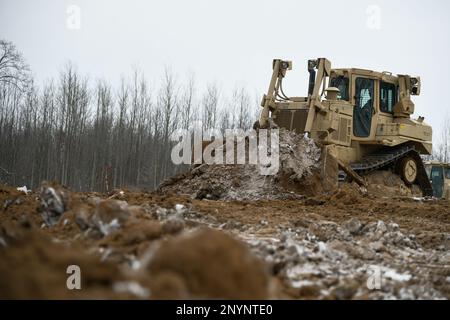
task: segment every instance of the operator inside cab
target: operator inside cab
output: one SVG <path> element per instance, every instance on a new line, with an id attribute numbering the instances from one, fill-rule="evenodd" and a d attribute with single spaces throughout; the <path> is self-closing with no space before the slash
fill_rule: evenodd
<path id="1" fill-rule="evenodd" d="M 330 87 L 334 87 L 338 88 L 340 92 L 338 95 L 338 99 L 341 100 L 349 101 L 349 79 L 346 77 L 342 76 L 338 76 L 330 79 Z"/>

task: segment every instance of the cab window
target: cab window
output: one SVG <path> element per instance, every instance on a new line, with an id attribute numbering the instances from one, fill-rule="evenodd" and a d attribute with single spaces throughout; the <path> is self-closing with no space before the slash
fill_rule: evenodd
<path id="1" fill-rule="evenodd" d="M 380 110 L 383 112 L 389 113 L 393 113 L 393 108 L 395 104 L 397 101 L 397 92 L 396 87 L 394 84 L 381 81 L 380 90 Z"/>
<path id="2" fill-rule="evenodd" d="M 446 179 L 450 179 L 450 168 L 446 168 Z"/>
<path id="3" fill-rule="evenodd" d="M 340 92 L 338 96 L 339 101 L 340 100 L 344 100 L 349 101 L 349 79 L 346 77 L 342 76 L 338 76 L 330 79 L 330 87 L 334 87 L 338 88 Z"/>

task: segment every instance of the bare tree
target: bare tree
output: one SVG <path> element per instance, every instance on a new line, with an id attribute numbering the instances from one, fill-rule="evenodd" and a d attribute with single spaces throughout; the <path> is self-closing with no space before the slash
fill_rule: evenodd
<path id="1" fill-rule="evenodd" d="M 158 97 L 157 108 L 161 110 L 162 120 L 162 143 L 159 148 L 160 157 L 159 158 L 160 168 L 159 173 L 161 178 L 167 177 L 168 173 L 168 169 L 170 162 L 170 147 L 169 140 L 170 136 L 177 125 L 179 117 L 177 105 L 178 105 L 178 101 L 176 81 L 173 74 L 170 69 L 166 67 L 164 73 L 160 90 Z"/>
<path id="2" fill-rule="evenodd" d="M 217 119 L 217 112 L 219 100 L 219 92 L 218 88 L 216 84 L 208 84 L 206 91 L 203 96 L 202 103 L 202 118 L 203 130 L 211 129 L 216 127 Z"/>
<path id="3" fill-rule="evenodd" d="M 29 67 L 26 63 L 21 53 L 18 51 L 13 43 L 0 39 L 0 83 L 11 85 L 22 91 L 26 90 L 30 83 L 30 73 Z"/>
<path id="4" fill-rule="evenodd" d="M 180 118 L 181 123 L 180 124 L 182 129 L 188 129 L 193 120 L 196 116 L 194 107 L 195 101 L 195 79 L 193 74 L 190 74 L 188 78 L 187 83 L 184 87 L 183 90 L 180 103 L 179 103 L 181 119 Z"/>

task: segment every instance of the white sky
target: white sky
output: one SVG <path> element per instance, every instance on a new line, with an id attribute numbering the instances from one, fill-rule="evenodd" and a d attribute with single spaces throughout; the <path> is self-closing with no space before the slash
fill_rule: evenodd
<path id="1" fill-rule="evenodd" d="M 138 66 L 154 84 L 161 75 L 165 66 L 169 66 L 180 78 L 180 82 L 190 72 L 194 71 L 200 91 L 207 82 L 217 82 L 225 94 L 236 86 L 244 86 L 252 93 L 262 95 L 266 90 L 271 72 L 271 60 L 276 57 L 294 60 L 294 69 L 286 80 L 285 91 L 290 96 L 306 95 L 307 86 L 306 59 L 326 56 L 334 67 L 358 67 L 403 74 L 420 75 L 422 79 L 422 95 L 416 98 L 416 116 L 423 115 L 434 128 L 434 137 L 438 137 L 444 116 L 450 114 L 449 107 L 445 94 L 450 91 L 450 18 L 450 2 L 446 0 L 394 0 L 287 1 L 201 0 L 85 0 L 0 0 L 0 37 L 14 42 L 30 64 L 38 83 L 58 75 L 60 69 L 69 59 L 77 65 L 79 71 L 93 79 L 104 78 L 115 84 L 122 74 L 129 74 L 133 66 Z M 71 4 L 80 7 L 81 29 L 68 29 L 67 24 L 70 15 L 67 11 Z M 373 17 L 367 11 L 372 4 L 380 9 L 379 29 L 367 27 Z"/>

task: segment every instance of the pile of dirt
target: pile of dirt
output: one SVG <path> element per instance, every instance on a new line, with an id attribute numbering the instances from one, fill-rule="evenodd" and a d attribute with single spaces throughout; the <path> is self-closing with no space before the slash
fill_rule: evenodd
<path id="1" fill-rule="evenodd" d="M 29 230 L 21 237 L 9 242 L 7 247 L 0 249 L 0 293 L 1 299 L 74 299 L 87 298 L 91 299 L 108 298 L 131 298 L 131 296 L 117 294 L 111 289 L 114 282 L 123 280 L 124 277 L 116 265 L 101 262 L 96 256 L 85 252 L 82 247 L 75 245 L 68 246 L 63 244 L 56 243 L 38 230 Z M 66 271 L 70 265 L 80 266 L 81 272 L 81 290 L 68 290 L 66 283 L 69 276 Z"/>
<path id="2" fill-rule="evenodd" d="M 150 273 L 155 277 L 168 279 L 172 282 L 176 281 L 179 286 L 192 297 L 201 298 L 230 299 L 269 299 L 269 278 L 265 265 L 251 253 L 249 249 L 241 242 L 222 232 L 206 228 L 184 234 L 161 244 L 153 255 L 148 266 Z M 158 283 L 159 294 L 163 297 L 168 297 L 167 293 L 161 290 L 165 287 Z"/>
<path id="3" fill-rule="evenodd" d="M 359 186 L 355 183 L 344 183 L 340 188 L 328 196 L 326 200 L 340 208 L 347 206 L 352 205 L 358 204 L 363 202 L 367 203 L 370 202 L 367 191 L 362 187 Z"/>
<path id="4" fill-rule="evenodd" d="M 320 193 L 323 189 L 320 174 L 321 149 L 316 145 L 314 141 L 301 134 L 279 128 L 279 170 L 273 175 L 262 175 L 259 165 L 250 164 L 240 165 L 211 165 L 203 164 L 188 171 L 173 177 L 163 182 L 157 190 L 161 193 L 169 193 L 188 194 L 197 199 L 251 200 L 268 199 L 293 199 L 308 195 Z"/>
<path id="5" fill-rule="evenodd" d="M 419 186 L 415 185 L 407 186 L 400 177 L 396 174 L 389 170 L 382 170 L 373 172 L 365 176 L 368 184 L 368 192 L 375 195 L 384 196 L 388 195 L 407 196 L 414 196 L 421 197 L 422 193 Z"/>

